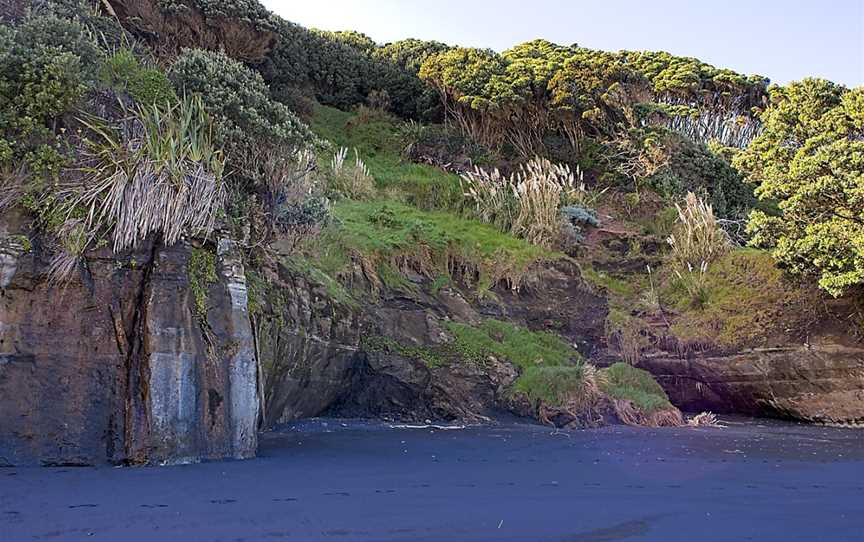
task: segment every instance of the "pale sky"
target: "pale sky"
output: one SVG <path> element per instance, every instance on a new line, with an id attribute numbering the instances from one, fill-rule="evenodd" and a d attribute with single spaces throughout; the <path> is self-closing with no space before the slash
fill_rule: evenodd
<path id="1" fill-rule="evenodd" d="M 607 50 L 664 50 L 677 55 L 696 57 L 715 66 L 728 68 L 744 73 L 765 75 L 779 84 L 809 76 L 823 77 L 850 86 L 864 85 L 864 0 L 481 0 L 263 0 L 263 4 L 283 17 L 304 26 L 329 30 L 358 30 L 381 44 L 406 38 L 432 39 L 455 45 L 490 47 L 499 51 L 522 42 L 541 37 L 562 44 L 576 43 L 585 47 Z"/>

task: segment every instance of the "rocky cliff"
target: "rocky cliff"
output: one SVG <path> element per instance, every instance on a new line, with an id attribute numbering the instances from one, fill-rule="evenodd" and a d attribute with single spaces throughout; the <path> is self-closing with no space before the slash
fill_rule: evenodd
<path id="1" fill-rule="evenodd" d="M 119 255 L 99 251 L 86 257 L 71 282 L 53 285 L 47 278 L 47 256 L 28 220 L 12 212 L 2 220 L 2 256 L 0 260 L 0 440 L 0 464 L 128 464 L 189 462 L 207 459 L 252 457 L 256 451 L 258 410 L 256 362 L 246 303 L 245 275 L 241 261 L 230 241 L 195 249 L 186 242 L 169 248 L 152 239 L 136 250 Z M 206 313 L 197 315 L 187 269 L 195 250 L 214 252 L 214 281 L 205 283 Z"/>
<path id="2" fill-rule="evenodd" d="M 476 324 L 488 317 L 504 320 L 537 330 L 555 330 L 589 355 L 601 335 L 606 312 L 604 300 L 593 293 L 579 277 L 576 265 L 560 263 L 540 272 L 518 292 L 500 286 L 482 300 L 455 286 L 430 291 L 428 279 L 414 275 L 414 287 L 401 290 L 384 289 L 375 293 L 359 266 L 352 283 L 365 292 L 360 303 L 339 301 L 323 285 L 282 264 L 270 268 L 267 278 L 271 289 L 256 320 L 265 378 L 266 420 L 267 426 L 322 414 L 384 417 L 406 421 L 441 420 L 485 420 L 506 409 L 531 416 L 531 407 L 513 402 L 507 391 L 520 372 L 506 360 L 490 359 L 484 364 L 449 362 L 447 348 L 453 339 L 446 325 L 450 322 Z"/>
<path id="3" fill-rule="evenodd" d="M 249 272 L 236 245 L 226 238 L 214 243 L 185 241 L 168 248 L 155 239 L 121 256 L 99 251 L 87 256 L 70 282 L 56 285 L 47 279 L 46 251 L 27 218 L 13 211 L 4 216 L 0 257 L 0 463 L 58 465 L 173 463 L 254 456 L 261 403 L 263 427 L 319 415 L 380 417 L 404 421 L 484 421 L 505 412 L 537 417 L 534 406 L 511 392 L 521 369 L 492 355 L 480 363 L 463 363 L 465 353 L 453 351 L 452 322 L 473 326 L 489 318 L 509 322 L 535 331 L 552 330 L 575 346 L 585 358 L 600 366 L 619 359 L 618 344 L 607 342 L 608 301 L 603 292 L 585 283 L 578 265 L 565 259 L 538 269 L 518 291 L 500 285 L 481 297 L 456 284 L 435 289 L 419 274 L 397 290 L 372 284 L 359 263 L 351 280 L 358 295 L 347 298 L 282 258 Z M 675 405 L 683 409 L 786 417 L 817 422 L 848 423 L 864 420 L 864 356 L 857 343 L 825 336 L 806 345 L 781 348 L 754 348 L 722 353 L 654 349 L 645 352 L 638 364 L 655 375 Z M 593 421 L 558 415 L 556 423 L 584 425 Z M 614 407 L 600 411 L 600 419 L 615 421 Z"/>
<path id="4" fill-rule="evenodd" d="M 812 344 L 747 350 L 723 355 L 704 355 L 672 357 L 658 353 L 645 358 L 641 366 L 650 371 L 664 387 L 674 403 L 682 409 L 694 411 L 708 410 L 718 413 L 734 413 L 765 417 L 770 416 L 820 423 L 837 424 L 864 423 L 864 347 L 843 345 L 835 340 Z"/>

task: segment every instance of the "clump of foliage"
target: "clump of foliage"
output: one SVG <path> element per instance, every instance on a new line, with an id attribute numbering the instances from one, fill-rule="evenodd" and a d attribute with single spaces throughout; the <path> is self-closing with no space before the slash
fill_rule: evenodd
<path id="1" fill-rule="evenodd" d="M 206 110 L 215 123 L 214 137 L 225 149 L 225 164 L 232 194 L 229 215 L 239 232 L 249 228 L 257 244 L 266 244 L 279 228 L 283 229 L 292 222 L 301 223 L 301 228 L 311 232 L 327 215 L 328 204 L 319 193 L 307 193 L 308 202 L 303 202 L 295 184 L 309 177 L 310 170 L 318 167 L 312 162 L 297 162 L 298 157 L 308 156 L 299 151 L 318 144 L 318 140 L 288 107 L 272 99 L 260 74 L 221 53 L 187 49 L 172 65 L 168 74 L 179 94 L 199 96 Z"/>
<path id="2" fill-rule="evenodd" d="M 569 202 L 578 200 L 585 189 L 580 170 L 573 172 L 568 165 L 553 164 L 548 160 L 538 157 L 525 164 L 508 177 L 497 170 L 488 171 L 478 167 L 461 176 L 463 190 L 477 219 L 496 225 L 501 230 L 548 248 L 559 236 L 562 225 L 561 208 Z"/>
<path id="3" fill-rule="evenodd" d="M 110 2 L 109 12 L 140 39 L 145 42 L 163 59 L 173 58 L 185 48 L 194 48 L 225 52 L 228 56 L 251 63 L 258 62 L 275 46 L 277 39 L 275 18 L 258 0 L 135 0 L 137 1 Z M 100 3 L 108 6 L 108 1 Z"/>
<path id="4" fill-rule="evenodd" d="M 218 279 L 216 272 L 216 261 L 214 253 L 204 248 L 193 248 L 187 266 L 187 271 L 189 282 L 189 286 L 193 299 L 196 317 L 202 322 L 206 322 L 208 308 L 208 293 L 210 288 Z"/>
<path id="5" fill-rule="evenodd" d="M 101 52 L 80 24 L 48 14 L 40 17 L 29 17 L 16 27 L 0 25 L 0 110 L 4 111 L 0 119 L 0 163 L 8 167 L 23 163 L 36 177 L 46 174 L 56 176 L 66 159 L 68 140 L 60 137 L 66 126 L 64 118 L 82 99 L 89 85 L 95 78 L 101 58 Z"/>
<path id="6" fill-rule="evenodd" d="M 216 122 L 218 139 L 224 144 L 230 167 L 255 183 L 266 183 L 267 179 L 260 169 L 267 167 L 266 159 L 281 154 L 293 155 L 296 151 L 310 144 L 315 138 L 306 126 L 284 105 L 271 99 L 267 87 L 259 74 L 221 53 L 198 50 L 186 50 L 171 66 L 168 75 L 180 95 L 199 95 L 208 113 Z"/>
<path id="7" fill-rule="evenodd" d="M 330 218 L 330 200 L 326 197 L 324 184 L 317 172 L 317 161 L 313 152 L 307 148 L 289 157 L 282 157 L 282 162 L 270 161 L 279 171 L 268 172 L 267 177 L 271 182 L 265 194 L 271 199 L 265 203 L 267 208 L 271 209 L 276 222 L 271 224 L 287 239 L 293 239 L 293 245 L 305 237 L 317 235 Z"/>
<path id="8" fill-rule="evenodd" d="M 143 66 L 132 50 L 128 48 L 121 48 L 106 59 L 100 70 L 100 78 L 103 83 L 113 88 L 127 92 L 136 102 L 142 105 L 164 105 L 177 103 L 178 99 L 171 83 L 163 72 L 157 68 Z"/>
<path id="9" fill-rule="evenodd" d="M 415 69 L 386 53 L 379 54 L 380 48 L 368 37 L 355 32 L 326 32 L 307 29 L 274 16 L 277 27 L 278 43 L 262 62 L 256 66 L 261 72 L 277 99 L 284 102 L 293 99 L 293 89 L 304 89 L 322 104 L 347 109 L 368 102 L 370 94 L 387 95 L 388 110 L 402 118 L 432 119 L 436 111 L 434 96 L 417 76 Z"/>
<path id="10" fill-rule="evenodd" d="M 608 53 L 571 46 L 567 47 L 536 39 L 499 54 L 489 50 L 465 48 L 449 49 L 428 57 L 418 74 L 439 92 L 447 117 L 483 144 L 496 149 L 508 144 L 522 157 L 544 152 L 546 138 L 551 133 L 565 138 L 576 152 L 587 135 L 614 137 L 621 129 L 656 126 L 675 130 L 703 143 L 715 138 L 727 145 L 744 146 L 755 134 L 758 127 L 750 112 L 764 94 L 767 83 L 764 78 L 743 76 L 727 70 L 719 70 L 691 58 L 676 57 L 667 53 Z"/>
<path id="11" fill-rule="evenodd" d="M 96 136 L 87 140 L 88 173 L 79 184 L 66 187 L 60 192 L 71 220 L 78 220 L 74 215 L 83 214 L 80 223 L 87 233 L 88 241 L 95 240 L 106 230 L 111 232 L 114 251 L 119 252 L 136 245 L 151 233 L 159 232 L 168 245 L 176 243 L 183 234 L 208 235 L 224 205 L 225 191 L 223 183 L 224 155 L 212 137 L 212 125 L 201 98 L 185 99 L 172 107 L 142 106 L 135 111 L 131 138 L 125 138 L 125 126 L 100 125 L 97 120 L 85 121 Z"/>
<path id="12" fill-rule="evenodd" d="M 751 216 L 749 227 L 753 245 L 770 249 L 773 256 L 792 272 L 817 276 L 820 287 L 836 297 L 864 284 L 864 120 L 864 87 L 850 90 L 821 79 L 806 79 L 783 87 L 773 87 L 770 91 L 770 104 L 760 116 L 765 129 L 751 145 L 737 156 L 735 163 L 757 185 L 756 194 L 763 202 L 776 204 L 776 212 L 755 211 Z"/>
<path id="13" fill-rule="evenodd" d="M 675 208 L 678 214 L 677 221 L 667 241 L 671 248 L 670 258 L 675 265 L 691 268 L 709 264 L 730 250 L 731 247 L 727 235 L 718 225 L 712 206 L 699 198 L 691 191 L 684 199 L 683 204 L 676 203 Z"/>
<path id="14" fill-rule="evenodd" d="M 667 140 L 669 158 L 665 166 L 646 181 L 666 197 L 676 197 L 693 191 L 708 200 L 717 216 L 728 219 L 737 219 L 745 215 L 756 203 L 751 187 L 744 180 L 743 175 L 731 166 L 730 159 L 715 152 L 712 148 L 703 144 L 699 144 L 680 136 L 675 136 Z"/>
<path id="15" fill-rule="evenodd" d="M 630 401 L 643 411 L 649 413 L 673 408 L 666 393 L 649 372 L 624 363 L 617 363 L 600 371 L 600 386 L 602 391 L 613 398 Z"/>
<path id="16" fill-rule="evenodd" d="M 678 279 L 691 295 L 691 299 L 698 303 L 702 296 L 705 277 L 710 265 L 719 258 L 731 250 L 731 244 L 725 231 L 719 227 L 711 206 L 700 199 L 691 192 L 686 197 L 683 205 L 676 204 L 678 219 L 668 240 L 671 250 L 668 258 Z"/>

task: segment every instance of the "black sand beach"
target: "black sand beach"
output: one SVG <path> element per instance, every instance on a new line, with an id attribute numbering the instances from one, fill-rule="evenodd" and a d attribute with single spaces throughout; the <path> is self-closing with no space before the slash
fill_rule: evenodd
<path id="1" fill-rule="evenodd" d="M 36 540 L 174 541 L 332 540 L 339 541 L 527 541 L 571 542 L 654 541 L 792 541 L 859 542 L 864 540 L 864 431 L 732 420 L 725 429 L 640 430 L 622 427 L 561 434 L 538 426 L 511 425 L 453 430 L 391 428 L 383 424 L 316 420 L 293 425 L 263 437 L 259 460 L 144 469 L 72 468 L 0 469 L 0 541 L 9 542 Z"/>

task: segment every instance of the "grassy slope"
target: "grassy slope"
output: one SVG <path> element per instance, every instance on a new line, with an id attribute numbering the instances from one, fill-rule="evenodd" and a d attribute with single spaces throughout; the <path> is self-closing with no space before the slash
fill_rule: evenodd
<path id="1" fill-rule="evenodd" d="M 398 121 L 381 113 L 369 112 L 359 115 L 324 106 L 317 106 L 311 125 L 314 132 L 321 137 L 332 142 L 337 147 L 346 147 L 359 152 L 383 193 L 424 209 L 454 209 L 461 205 L 462 196 L 458 177 L 435 167 L 407 162 L 401 156 L 405 143 L 400 139 Z"/>
<path id="2" fill-rule="evenodd" d="M 503 279 L 515 285 L 536 263 L 561 256 L 498 231 L 493 227 L 463 217 L 458 210 L 461 198 L 457 177 L 434 167 L 409 163 L 402 160 L 398 121 L 384 114 L 364 110 L 359 115 L 324 106 L 317 106 L 311 126 L 317 135 L 334 143 L 335 147 L 344 146 L 358 150 L 378 185 L 378 195 L 370 201 L 338 200 L 332 206 L 333 222 L 303 250 L 309 257 L 294 257 L 296 266 L 330 283 L 351 268 L 352 258 L 361 258 L 373 267 L 381 281 L 387 286 L 397 287 L 404 284 L 398 268 L 407 265 L 431 278 L 450 279 L 456 270 L 466 278 L 474 278 L 479 292 L 487 290 Z M 326 163 L 330 157 L 325 155 L 319 158 Z"/>
<path id="3" fill-rule="evenodd" d="M 431 289 L 449 279 L 456 268 L 476 275 L 478 290 L 484 291 L 503 279 L 515 283 L 537 263 L 562 256 L 533 245 L 461 215 L 461 193 L 457 177 L 430 166 L 407 163 L 401 158 L 402 145 L 397 122 L 383 114 L 364 112 L 358 115 L 319 105 L 311 125 L 316 134 L 340 147 L 356 148 L 377 181 L 378 197 L 370 201 L 339 200 L 332 207 L 334 220 L 307 249 L 308 257 L 295 257 L 294 265 L 341 295 L 337 278 L 351 268 L 352 257 L 372 264 L 381 282 L 390 289 L 416 288 L 403 277 L 399 268 L 407 263 L 431 279 Z M 404 346 L 386 337 L 367 337 L 364 346 L 371 351 L 394 353 L 435 367 L 457 362 L 486 363 L 490 357 L 506 360 L 521 369 L 512 391 L 549 406 L 562 406 L 583 388 L 584 362 L 577 350 L 552 333 L 533 332 L 507 322 L 488 320 L 477 326 L 450 323 L 448 327 L 455 340 L 447 345 L 435 347 Z M 668 405 L 668 400 L 656 393 L 657 382 L 640 374 L 609 388 L 610 395 L 629 399 L 646 410 Z M 605 283 L 622 299 L 635 295 L 642 285 L 614 280 L 588 270 L 589 277 Z"/>

